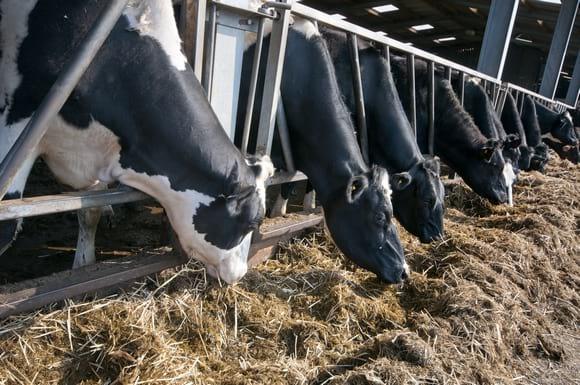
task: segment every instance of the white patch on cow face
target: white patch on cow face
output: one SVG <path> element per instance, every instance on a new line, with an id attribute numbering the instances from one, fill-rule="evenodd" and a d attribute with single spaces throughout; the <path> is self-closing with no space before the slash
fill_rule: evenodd
<path id="1" fill-rule="evenodd" d="M 316 25 L 312 21 L 305 19 L 299 18 L 295 18 L 292 28 L 306 37 L 306 39 L 310 39 L 315 36 L 320 36 L 320 33 Z"/>
<path id="2" fill-rule="evenodd" d="M 173 66 L 180 71 L 185 71 L 187 60 L 182 51 L 181 46 L 181 42 L 174 16 L 172 4 L 171 0 L 131 0 L 127 8 L 124 13 L 128 20 L 131 28 L 136 31 L 141 35 L 150 37 L 158 41 L 161 46 L 168 56 Z"/>
<path id="3" fill-rule="evenodd" d="M 261 201 L 263 209 L 266 210 L 266 184 L 267 180 L 273 176 L 275 170 L 272 161 L 268 155 L 265 155 L 260 158 L 256 160 L 245 159 L 247 164 L 250 166 L 258 166 L 260 170 L 259 174 L 255 176 L 255 187 Z"/>
<path id="4" fill-rule="evenodd" d="M 508 202 L 509 206 L 513 206 L 513 184 L 515 183 L 516 179 L 516 175 L 510 162 L 506 162 L 504 166 L 503 171 L 502 173 L 508 190 Z"/>
<path id="5" fill-rule="evenodd" d="M 37 0 L 5 0 L 0 3 L 0 12 L 2 16 L 0 24 L 0 45 L 2 52 L 0 56 L 0 109 L 4 109 L 6 104 L 11 105 L 14 93 L 21 83 L 21 75 L 18 69 L 17 60 L 21 44 L 28 34 L 28 18 L 30 13 L 37 3 Z M 5 117 L 8 113 L 9 108 L 7 108 L 2 119 L 2 127 L 6 126 L 6 121 Z"/>
<path id="6" fill-rule="evenodd" d="M 392 195 L 392 191 L 390 185 L 388 173 L 386 171 L 381 174 L 380 184 L 384 191 L 386 197 L 390 200 Z"/>
<path id="7" fill-rule="evenodd" d="M 209 205 L 216 199 L 194 190 L 178 191 L 173 190 L 167 177 L 160 175 L 151 175 L 137 172 L 129 168 L 123 168 L 120 163 L 120 151 L 119 138 L 106 127 L 97 122 L 93 121 L 88 128 L 78 129 L 68 124 L 61 118 L 57 116 L 50 126 L 39 147 L 47 164 L 60 181 L 77 189 L 84 189 L 99 182 L 108 183 L 118 181 L 144 192 L 158 200 L 165 209 L 172 226 L 177 234 L 183 249 L 190 258 L 194 258 L 204 263 L 210 273 L 215 272 L 220 278 L 229 283 L 239 280 L 247 270 L 247 259 L 251 237 L 250 232 L 239 245 L 227 250 L 221 249 L 206 241 L 203 234 L 197 232 L 193 223 L 193 218 L 201 204 Z"/>

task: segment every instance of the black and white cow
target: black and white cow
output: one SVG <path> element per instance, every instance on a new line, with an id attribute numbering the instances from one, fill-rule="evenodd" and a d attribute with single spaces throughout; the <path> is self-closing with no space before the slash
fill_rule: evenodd
<path id="1" fill-rule="evenodd" d="M 533 149 L 533 153 L 530 160 L 530 170 L 543 171 L 549 159 L 549 155 L 548 148 L 542 140 L 541 130 L 536 111 L 536 106 L 531 96 L 525 95 L 524 98 L 521 118 L 529 148 Z"/>
<path id="2" fill-rule="evenodd" d="M 518 163 L 518 168 L 525 171 L 530 169 L 530 160 L 534 150 L 528 146 L 522 121 L 517 107 L 516 102 L 509 92 L 506 96 L 505 102 L 501 116 L 501 121 L 505 130 L 508 135 L 517 135 L 520 139 L 519 151 L 520 155 Z"/>
<path id="3" fill-rule="evenodd" d="M 535 101 L 535 104 L 538 120 L 541 130 L 542 138 L 547 138 L 553 141 L 560 142 L 566 145 L 574 146 L 578 144 L 578 140 L 576 137 L 572 117 L 568 111 L 562 113 L 558 113 Z"/>
<path id="4" fill-rule="evenodd" d="M 391 190 L 387 171 L 379 167 L 368 167 L 363 160 L 355 135 L 349 112 L 341 97 L 331 59 L 326 44 L 313 23 L 297 18 L 289 31 L 281 88 L 281 94 L 287 117 L 291 147 L 296 168 L 307 175 L 315 190 L 324 210 L 326 225 L 335 243 L 345 255 L 360 266 L 373 272 L 382 280 L 393 283 L 403 281 L 408 276 L 408 269 L 395 225 L 392 220 Z M 248 95 L 250 74 L 255 45 L 245 51 L 240 98 L 240 105 L 245 105 Z M 280 155 L 278 138 L 275 139 L 272 157 L 276 166 L 285 167 Z M 253 127 L 257 126 L 262 87 L 258 87 L 259 92 L 256 98 Z M 243 113 L 238 112 L 238 137 L 242 127 Z M 259 84 L 263 84 L 265 75 L 262 71 Z M 264 62 L 268 54 L 267 50 L 261 54 Z M 269 47 L 269 36 L 263 46 Z"/>
<path id="5" fill-rule="evenodd" d="M 397 174 L 396 183 L 392 183 L 394 212 L 396 217 L 407 230 L 418 237 L 423 242 L 429 242 L 442 237 L 443 231 L 444 199 L 444 188 L 439 176 L 440 170 L 438 158 L 425 159 L 420 151 L 398 95 L 388 63 L 377 49 L 362 40 L 359 43 L 359 54 L 369 142 L 369 157 L 372 164 L 384 167 L 392 174 Z M 329 48 L 335 67 L 339 84 L 348 107 L 352 111 L 356 111 L 350 57 L 346 34 L 326 29 L 322 32 Z"/>
<path id="6" fill-rule="evenodd" d="M 504 175 L 505 162 L 503 158 L 500 145 L 497 140 L 487 138 L 481 133 L 471 117 L 461 105 L 449 81 L 437 74 L 435 81 L 435 134 L 434 151 L 445 163 L 455 170 L 472 189 L 478 194 L 494 203 L 505 203 L 508 198 L 506 181 Z M 417 60 L 416 67 L 417 124 L 417 135 L 419 146 L 422 152 L 428 152 L 428 146 L 428 80 L 426 63 Z M 409 114 L 410 99 L 408 91 L 408 79 L 406 59 L 391 54 L 391 64 L 395 82 L 404 106 Z"/>
<path id="7" fill-rule="evenodd" d="M 513 135 L 507 135 L 486 92 L 477 79 L 471 79 L 465 83 L 464 92 L 464 107 L 469 114 L 473 117 L 475 123 L 483 135 L 487 138 L 499 142 L 505 162 L 503 173 L 508 191 L 508 198 L 509 204 L 512 204 L 512 187 L 516 180 L 516 173 L 519 172 L 518 166 L 520 154 L 518 148 L 521 142 L 519 136 Z"/>
<path id="8" fill-rule="evenodd" d="M 541 130 L 543 142 L 556 151 L 560 158 L 569 160 L 574 163 L 578 163 L 579 153 L 579 141 L 575 131 L 574 123 L 570 112 L 566 111 L 562 113 L 558 113 L 548 108 L 541 104 L 536 102 L 536 109 Z"/>
<path id="9" fill-rule="evenodd" d="M 59 114 L 51 123 L 43 140 L 21 169 L 11 188 L 9 197 L 20 197 L 33 161 L 41 155 L 59 181 L 78 189 L 89 189 L 117 181 L 149 194 L 162 204 L 185 252 L 206 265 L 209 273 L 230 283 L 239 280 L 246 272 L 251 235 L 263 218 L 265 199 L 265 181 L 274 171 L 269 159 L 250 161 L 244 158 L 227 137 L 183 54 L 170 0 L 135 0 L 130 2 L 108 39 Z M 0 38 L 1 46 L 0 70 L 1 154 L 2 158 L 27 123 L 44 96 L 107 2 L 95 0 L 0 0 Z M 99 209 L 80 212 L 81 235 L 75 259 L 75 267 L 94 262 L 94 235 L 100 214 Z"/>

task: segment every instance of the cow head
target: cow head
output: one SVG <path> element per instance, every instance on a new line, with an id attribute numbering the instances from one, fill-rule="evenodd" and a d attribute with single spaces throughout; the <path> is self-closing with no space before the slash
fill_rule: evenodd
<path id="1" fill-rule="evenodd" d="M 543 172 L 550 158 L 548 148 L 545 143 L 541 143 L 534 147 L 530 162 L 530 169 L 538 171 Z"/>
<path id="2" fill-rule="evenodd" d="M 394 212 L 397 218 L 406 229 L 419 238 L 422 242 L 427 243 L 441 238 L 443 234 L 444 188 L 440 178 L 440 163 L 438 158 L 428 158 L 419 163 L 407 172 L 391 175 L 390 180 L 393 193 Z"/>
<path id="3" fill-rule="evenodd" d="M 568 160 L 574 164 L 578 164 L 580 156 L 579 151 L 579 146 L 568 145 L 558 141 L 554 141 L 548 138 L 543 138 L 544 142 L 557 153 L 560 158 Z"/>
<path id="4" fill-rule="evenodd" d="M 575 130 L 573 123 L 572 118 L 569 112 L 565 111 L 564 113 L 558 115 L 557 118 L 550 131 L 552 141 L 560 141 L 563 145 L 567 145 L 576 146 L 578 143 L 578 138 L 576 137 Z"/>
<path id="5" fill-rule="evenodd" d="M 393 216 L 393 209 L 390 200 L 391 191 L 387 172 L 383 168 L 373 167 L 371 171 L 351 178 L 346 187 L 339 190 L 323 205 L 326 223 L 336 245 L 351 259 L 358 265 L 375 273 L 379 279 L 389 283 L 397 283 L 406 279 L 408 275 L 408 267 L 405 261 L 404 253 L 400 243 L 397 230 L 392 220 Z"/>

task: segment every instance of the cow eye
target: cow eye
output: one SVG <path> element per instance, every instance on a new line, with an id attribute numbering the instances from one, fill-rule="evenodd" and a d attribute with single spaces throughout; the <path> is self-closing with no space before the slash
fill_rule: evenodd
<path id="1" fill-rule="evenodd" d="M 379 212 L 375 214 L 375 220 L 376 224 L 380 226 L 384 226 L 386 224 L 387 220 L 385 213 L 381 212 Z"/>

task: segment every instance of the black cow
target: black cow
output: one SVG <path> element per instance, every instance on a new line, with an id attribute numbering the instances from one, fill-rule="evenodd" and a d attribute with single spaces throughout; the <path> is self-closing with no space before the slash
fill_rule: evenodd
<path id="1" fill-rule="evenodd" d="M 392 220 L 393 212 L 390 196 L 391 192 L 387 171 L 379 167 L 368 167 L 364 162 L 354 134 L 354 130 L 348 110 L 341 97 L 332 63 L 326 44 L 313 23 L 297 19 L 289 31 L 281 89 L 281 94 L 287 117 L 291 147 L 296 167 L 307 175 L 313 186 L 323 207 L 326 224 L 334 241 L 347 257 L 360 266 L 373 272 L 381 279 L 388 282 L 400 282 L 408 276 L 408 269 L 395 225 Z M 239 104 L 244 106 L 248 96 L 250 74 L 255 45 L 245 51 Z M 278 138 L 274 139 L 273 162 L 280 167 L 285 166 L 279 155 Z M 258 87 L 254 115 L 254 129 L 257 124 L 261 102 L 261 87 Z M 243 121 L 243 113 L 238 112 L 238 141 Z M 268 49 L 262 55 L 264 69 Z M 259 81 L 263 84 L 265 75 L 262 71 Z M 269 36 L 263 45 L 269 47 Z"/>
<path id="2" fill-rule="evenodd" d="M 573 163 L 577 163 L 580 156 L 579 151 L 579 142 L 574 125 L 572 115 L 567 111 L 560 113 L 555 112 L 541 104 L 536 102 L 536 108 L 539 122 L 542 133 L 543 142 L 556 151 L 560 158 L 572 161 Z"/>
<path id="3" fill-rule="evenodd" d="M 471 79 L 465 84 L 464 91 L 464 106 L 466 110 L 473 118 L 475 123 L 485 137 L 497 141 L 502 149 L 502 154 L 505 161 L 505 165 L 503 173 L 508 191 L 508 199 L 510 206 L 512 203 L 512 187 L 516 180 L 516 175 L 519 171 L 518 166 L 520 153 L 518 148 L 521 142 L 520 137 L 516 135 L 507 135 L 486 92 L 476 79 Z"/>
<path id="4" fill-rule="evenodd" d="M 453 168 L 474 191 L 494 203 L 505 203 L 508 198 L 506 182 L 503 173 L 505 165 L 499 142 L 495 140 L 486 138 L 479 130 L 471 117 L 461 105 L 449 81 L 437 74 L 435 81 L 435 134 L 434 151 L 446 164 Z M 416 67 L 417 124 L 417 134 L 419 146 L 422 152 L 427 152 L 428 122 L 428 80 L 426 63 L 417 60 Z M 410 99 L 408 88 L 408 79 L 406 59 L 391 54 L 391 63 L 395 82 L 403 103 L 409 114 Z"/>
<path id="5" fill-rule="evenodd" d="M 371 163 L 384 167 L 392 174 L 396 173 L 406 178 L 397 178 L 404 183 L 400 185 L 392 183 L 394 212 L 396 217 L 408 231 L 419 237 L 422 242 L 429 242 L 443 235 L 444 189 L 439 177 L 439 161 L 435 158 L 424 159 L 419 149 L 399 98 L 388 63 L 378 50 L 363 41 L 359 41 L 360 60 L 369 142 L 369 156 Z M 349 49 L 345 34 L 328 30 L 323 30 L 323 35 L 328 45 L 335 67 L 340 88 L 351 111 L 356 111 Z"/>
<path id="6" fill-rule="evenodd" d="M 517 107 L 516 102 L 510 93 L 507 93 L 501 117 L 501 121 L 505 130 L 508 135 L 517 135 L 520 139 L 520 143 L 519 147 L 520 155 L 518 165 L 519 170 L 530 170 L 530 161 L 534 150 L 528 146 L 522 121 Z"/>
<path id="7" fill-rule="evenodd" d="M 524 97 L 522 112 L 521 116 L 522 122 L 526 136 L 527 144 L 533 151 L 530 162 L 530 169 L 544 172 L 543 171 L 549 159 L 549 155 L 548 148 L 545 143 L 542 142 L 541 131 L 536 112 L 536 107 L 533 100 L 530 96 L 526 95 Z"/>
<path id="8" fill-rule="evenodd" d="M 42 156 L 59 181 L 78 189 L 90 189 L 117 181 L 145 192 L 155 198 L 163 205 L 183 249 L 189 256 L 205 263 L 209 273 L 228 282 L 235 282 L 245 274 L 252 231 L 256 229 L 263 217 L 265 198 L 265 180 L 274 172 L 270 160 L 250 161 L 245 159 L 226 136 L 183 54 L 170 0 L 135 0 L 130 3 L 109 37 L 58 116 L 52 121 L 43 140 L 20 171 L 7 197 L 20 197 L 35 157 Z M 1 0 L 1 53 L 0 70 L 2 158 L 26 124 L 59 73 L 83 40 L 87 31 L 108 2 L 95 0 L 27 1 Z M 91 209 L 80 212 L 81 235 L 75 257 L 75 267 L 94 262 L 94 235 L 101 210 Z M 14 235 L 16 224 L 5 223 Z"/>

